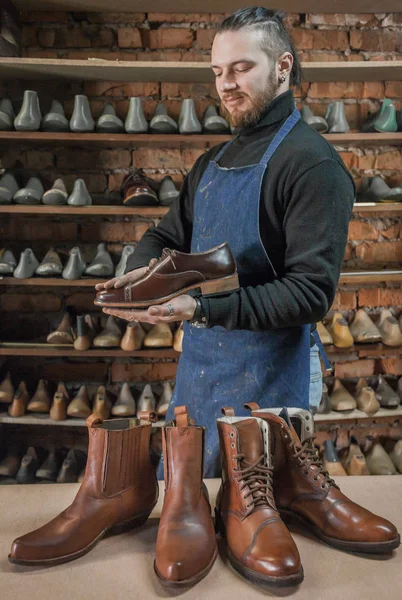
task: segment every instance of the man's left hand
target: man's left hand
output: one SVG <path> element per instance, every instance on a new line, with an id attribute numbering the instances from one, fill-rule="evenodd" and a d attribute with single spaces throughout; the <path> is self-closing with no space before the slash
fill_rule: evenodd
<path id="1" fill-rule="evenodd" d="M 152 324 L 156 324 L 166 322 L 173 322 L 187 320 L 191 320 L 194 314 L 196 306 L 196 302 L 194 298 L 188 295 L 181 295 L 163 304 L 150 306 L 147 310 L 131 309 L 103 308 L 103 312 L 125 320 L 131 322 L 146 322 Z"/>

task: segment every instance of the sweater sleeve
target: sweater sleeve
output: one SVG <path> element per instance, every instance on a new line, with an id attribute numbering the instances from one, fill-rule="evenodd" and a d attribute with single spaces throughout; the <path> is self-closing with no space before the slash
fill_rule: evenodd
<path id="1" fill-rule="evenodd" d="M 284 204 L 283 227 L 286 245 L 284 271 L 282 275 L 271 282 L 254 287 L 247 287 L 224 297 L 201 298 L 201 303 L 210 327 L 220 325 L 230 330 L 243 329 L 258 331 L 276 329 L 314 323 L 322 319 L 332 305 L 343 260 L 347 240 L 348 228 L 355 195 L 353 181 L 338 161 L 328 158 L 307 170 L 299 177 L 289 192 Z"/>

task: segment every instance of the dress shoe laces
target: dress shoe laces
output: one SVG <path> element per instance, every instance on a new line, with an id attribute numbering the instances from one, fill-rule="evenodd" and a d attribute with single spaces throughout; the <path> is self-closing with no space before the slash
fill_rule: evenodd
<path id="1" fill-rule="evenodd" d="M 268 467 L 264 465 L 265 459 L 265 455 L 261 455 L 254 463 L 249 463 L 244 460 L 244 454 L 238 454 L 233 457 L 246 466 L 242 469 L 238 468 L 234 468 L 235 475 L 238 481 L 243 480 L 240 490 L 241 491 L 247 487 L 250 489 L 244 496 L 245 501 L 249 498 L 246 508 L 251 512 L 258 506 L 265 506 L 270 505 L 276 510 L 272 493 L 273 481 L 273 467 Z"/>
<path id="2" fill-rule="evenodd" d="M 174 254 L 174 250 L 168 248 L 164 248 L 161 255 L 159 259 L 155 259 L 158 261 L 148 270 L 153 270 L 161 263 L 167 258 L 170 257 L 173 266 L 175 270 L 177 270 L 173 259 Z"/>
<path id="3" fill-rule="evenodd" d="M 339 489 L 339 487 L 329 475 L 327 471 L 325 471 L 317 450 L 313 443 L 316 437 L 315 435 L 304 442 L 301 448 L 296 446 L 292 441 L 294 456 L 298 460 L 300 467 L 316 466 L 316 470 L 313 478 L 316 482 L 321 474 L 325 478 L 325 482 L 321 483 L 321 487 L 325 488 L 326 483 Z M 306 467 L 305 474 L 308 475 L 308 470 Z"/>

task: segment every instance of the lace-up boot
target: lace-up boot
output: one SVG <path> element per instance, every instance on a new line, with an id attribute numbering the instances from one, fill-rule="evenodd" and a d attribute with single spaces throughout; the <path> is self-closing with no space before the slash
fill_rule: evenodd
<path id="1" fill-rule="evenodd" d="M 269 427 L 263 419 L 253 418 L 235 417 L 232 407 L 222 408 L 223 418 L 217 419 L 222 466 L 222 483 L 216 500 L 216 523 L 221 535 L 226 536 L 228 557 L 233 568 L 246 578 L 257 585 L 282 587 L 298 584 L 303 580 L 303 572 L 297 548 L 290 534 L 278 513 L 273 496 L 272 481 L 273 468 L 271 464 Z"/>
<path id="2" fill-rule="evenodd" d="M 386 553 L 398 547 L 400 543 L 400 537 L 394 525 L 385 519 L 374 514 L 349 499 L 341 492 L 339 487 L 324 469 L 314 444 L 314 426 L 312 414 L 306 410 L 294 408 L 284 409 L 260 409 L 256 403 L 250 403 L 245 406 L 252 411 L 252 416 L 264 419 L 269 425 L 272 436 L 275 499 L 281 515 L 286 520 L 296 521 L 329 545 L 346 551 L 364 553 Z"/>

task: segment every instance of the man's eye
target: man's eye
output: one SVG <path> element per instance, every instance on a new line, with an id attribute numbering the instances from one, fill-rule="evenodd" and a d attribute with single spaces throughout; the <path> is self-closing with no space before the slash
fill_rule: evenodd
<path id="1" fill-rule="evenodd" d="M 216 78 L 221 76 L 221 73 L 215 73 L 215 76 Z"/>
<path id="2" fill-rule="evenodd" d="M 237 69 L 237 72 L 245 72 L 249 70 L 251 68 L 249 67 L 247 68 L 241 69 Z"/>

